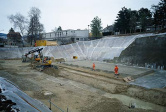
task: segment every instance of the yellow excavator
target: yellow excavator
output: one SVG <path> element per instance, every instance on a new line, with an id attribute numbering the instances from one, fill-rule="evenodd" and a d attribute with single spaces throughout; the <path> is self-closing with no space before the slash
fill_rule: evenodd
<path id="1" fill-rule="evenodd" d="M 27 54 L 26 52 L 23 56 L 22 54 L 22 62 L 27 62 L 32 61 L 36 60 L 34 61 L 40 62 L 40 60 L 41 60 L 43 56 L 41 50 L 42 52 L 43 48 L 38 48 L 30 51 L 29 50 Z M 28 55 L 30 55 L 31 53 L 31 58 L 28 57 Z M 34 54 L 35 52 L 35 56 Z"/>
<path id="2" fill-rule="evenodd" d="M 51 57 L 47 56 L 45 56 L 43 57 L 41 50 L 42 52 L 43 48 L 38 48 L 33 50 L 32 50 L 27 53 L 24 53 L 26 54 L 22 56 L 22 62 L 29 62 L 30 60 L 31 64 L 31 67 L 34 69 L 38 69 L 36 70 L 42 71 L 46 70 L 48 68 L 52 69 L 52 71 L 56 70 L 59 68 L 57 66 L 53 66 L 52 63 Z M 28 57 L 28 55 L 30 55 L 31 53 L 31 58 Z"/>
<path id="3" fill-rule="evenodd" d="M 37 63 L 33 63 L 35 69 L 39 70 L 40 71 L 50 71 L 56 73 L 56 74 L 59 73 L 58 67 L 54 65 L 52 65 L 52 61 L 50 57 L 48 56 L 43 56 L 45 57 L 41 60 L 39 60 L 41 61 Z M 49 74 L 53 74 L 51 73 L 49 72 Z"/>
<path id="4" fill-rule="evenodd" d="M 40 63 L 41 69 L 42 67 L 41 71 L 45 69 L 45 68 L 52 67 L 53 67 L 51 58 L 47 56 L 46 55 Z"/>

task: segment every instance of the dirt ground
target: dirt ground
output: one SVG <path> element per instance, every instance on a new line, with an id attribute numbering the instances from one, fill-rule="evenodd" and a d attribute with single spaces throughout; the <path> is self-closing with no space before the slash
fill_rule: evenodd
<path id="1" fill-rule="evenodd" d="M 108 73 L 106 74 L 99 71 L 93 71 L 93 72 L 89 69 L 77 67 L 73 67 L 60 64 L 59 69 L 60 70 L 59 75 L 55 74 L 52 74 L 50 69 L 44 73 L 31 68 L 28 63 L 22 63 L 21 60 L 0 60 L 0 77 L 3 77 L 11 81 L 16 85 L 23 91 L 30 96 L 40 101 L 47 106 L 50 107 L 49 102 L 48 102 L 51 98 L 51 101 L 63 110 L 67 112 L 67 107 L 69 112 L 154 112 L 158 111 L 162 112 L 166 111 L 165 105 L 166 105 L 164 101 L 159 100 L 158 102 L 150 100 L 146 98 L 133 95 L 137 91 L 144 91 L 148 93 L 149 90 L 142 89 L 138 87 L 134 86 L 131 87 L 130 85 L 124 82 L 120 79 L 115 79 L 112 73 Z M 58 110 L 52 104 L 51 108 L 53 112 L 61 112 Z M 136 108 L 128 108 L 132 103 Z M 166 94 L 164 93 L 157 91 L 159 95 Z M 50 75 L 45 73 L 51 73 Z M 149 91 L 153 93 L 153 90 Z M 149 94 L 150 95 L 154 93 Z"/>

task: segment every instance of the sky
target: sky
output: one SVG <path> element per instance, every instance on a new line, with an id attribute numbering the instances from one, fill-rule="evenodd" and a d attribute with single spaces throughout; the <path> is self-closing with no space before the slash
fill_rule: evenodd
<path id="1" fill-rule="evenodd" d="M 131 10 L 138 10 L 143 7 L 146 8 L 151 9 L 152 4 L 156 5 L 158 4 L 160 0 L 0 0 L 0 33 L 8 33 L 9 29 L 14 26 L 10 22 L 7 17 L 13 14 L 19 13 L 23 15 L 28 18 L 28 12 L 30 11 L 31 7 L 36 7 L 40 9 L 41 11 L 41 16 L 40 21 L 43 25 L 44 23 L 45 32 L 50 32 L 56 27 L 61 26 L 63 30 L 72 29 L 76 30 L 77 29 L 88 29 L 88 25 L 90 25 L 93 18 L 97 16 L 101 19 L 102 23 L 102 27 L 104 28 L 108 25 L 110 25 L 114 23 L 116 19 L 116 17 L 121 8 L 125 6 L 127 8 L 131 8 Z M 15 29 L 15 31 L 20 31 L 17 29 Z"/>

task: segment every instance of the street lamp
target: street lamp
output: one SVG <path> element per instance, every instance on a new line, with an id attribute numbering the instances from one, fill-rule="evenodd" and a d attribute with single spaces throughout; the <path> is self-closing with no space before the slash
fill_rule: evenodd
<path id="1" fill-rule="evenodd" d="M 89 24 L 88 26 L 88 38 L 89 36 Z"/>

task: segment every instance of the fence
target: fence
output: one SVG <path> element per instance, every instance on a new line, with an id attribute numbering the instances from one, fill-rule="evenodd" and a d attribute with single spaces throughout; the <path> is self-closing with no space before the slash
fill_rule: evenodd
<path id="1" fill-rule="evenodd" d="M 59 107 L 53 103 L 51 102 L 51 98 L 48 102 L 50 103 L 50 105 L 49 109 L 52 110 L 52 105 L 58 109 L 59 110 L 61 111 L 59 112 L 64 112 L 66 111 L 63 110 Z M 68 112 L 69 112 L 67 107 L 67 111 L 65 112 Z"/>

